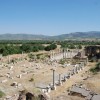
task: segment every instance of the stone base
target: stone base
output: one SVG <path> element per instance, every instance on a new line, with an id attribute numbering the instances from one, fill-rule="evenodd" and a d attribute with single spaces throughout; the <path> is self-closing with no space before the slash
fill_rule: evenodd
<path id="1" fill-rule="evenodd" d="M 56 86 L 52 86 L 51 90 L 52 88 L 52 90 L 56 90 Z"/>
<path id="2" fill-rule="evenodd" d="M 62 82 L 61 83 L 60 81 L 59 86 L 62 86 Z"/>

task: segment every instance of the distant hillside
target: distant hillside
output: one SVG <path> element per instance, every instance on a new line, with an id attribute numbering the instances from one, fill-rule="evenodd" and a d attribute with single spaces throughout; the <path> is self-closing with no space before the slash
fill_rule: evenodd
<path id="1" fill-rule="evenodd" d="M 55 39 L 78 39 L 91 38 L 100 38 L 100 32 L 96 31 L 93 31 L 89 32 L 78 32 L 66 34 L 63 34 L 58 36 L 54 36 Z"/>
<path id="2" fill-rule="evenodd" d="M 78 32 L 66 34 L 64 34 L 56 36 L 50 36 L 40 35 L 26 34 L 1 34 L 0 36 L 0 40 L 58 40 L 73 39 L 77 39 L 92 38 L 99 38 L 100 40 L 100 32 L 98 31 L 92 31 L 90 32 Z"/>
<path id="3" fill-rule="evenodd" d="M 26 34 L 1 34 L 0 36 L 0 40 L 42 40 L 48 38 L 48 36 L 40 35 Z"/>

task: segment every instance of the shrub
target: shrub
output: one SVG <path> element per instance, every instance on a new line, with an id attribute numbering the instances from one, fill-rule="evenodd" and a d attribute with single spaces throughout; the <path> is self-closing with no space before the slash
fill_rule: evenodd
<path id="1" fill-rule="evenodd" d="M 28 81 L 33 82 L 34 80 L 34 78 L 32 78 Z"/>
<path id="2" fill-rule="evenodd" d="M 63 59 L 62 58 L 59 62 L 59 64 L 65 65 L 63 64 L 65 64 L 65 60 Z"/>
<path id="3" fill-rule="evenodd" d="M 95 67 L 90 69 L 90 70 L 92 73 L 96 73 L 100 71 L 100 63 L 98 63 L 98 65 L 97 63 Z"/>

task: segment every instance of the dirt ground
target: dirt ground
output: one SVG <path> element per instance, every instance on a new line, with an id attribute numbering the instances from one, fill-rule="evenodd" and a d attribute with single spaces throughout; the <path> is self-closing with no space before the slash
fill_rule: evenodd
<path id="1" fill-rule="evenodd" d="M 18 61 L 18 62 L 14 64 L 10 64 L 2 63 L 0 66 L 0 90 L 1 90 L 7 95 L 5 96 L 12 95 L 13 95 L 24 89 L 28 90 L 26 91 L 36 92 L 40 89 L 36 88 L 38 85 L 42 85 L 44 84 L 46 85 L 52 83 L 52 74 L 53 74 L 51 69 L 54 68 L 56 71 L 56 76 L 58 76 L 58 74 L 65 73 L 66 73 L 73 68 L 72 66 L 64 67 L 66 68 L 61 67 L 61 65 L 56 62 L 54 62 L 51 64 L 48 62 L 40 62 L 42 61 L 36 62 L 37 61 L 30 62 L 27 60 L 21 60 L 23 61 Z M 96 93 L 100 93 L 100 73 L 96 75 L 91 75 L 93 74 L 88 73 L 88 71 L 90 68 L 95 66 L 95 63 L 88 63 L 88 65 L 81 71 L 77 74 L 76 74 L 69 79 L 65 82 L 64 82 L 62 86 L 57 86 L 57 90 L 51 91 L 49 94 L 51 98 L 51 100 L 83 100 L 85 99 L 75 96 L 69 96 L 67 91 L 73 84 L 77 84 L 81 83 L 86 85 L 87 88 L 96 92 Z M 10 85 L 15 82 L 16 82 L 20 85 L 18 87 L 12 86 Z M 88 76 L 90 77 L 85 80 L 83 79 L 87 77 L 89 77 Z M 18 57 L 21 57 L 21 55 L 18 55 Z M 33 79 L 33 81 L 29 81 L 32 79 Z"/>
<path id="2" fill-rule="evenodd" d="M 76 96 L 72 96 L 68 95 L 68 92 L 67 91 L 69 87 L 72 87 L 70 86 L 76 83 L 77 84 L 81 84 L 85 85 L 86 88 L 96 93 L 100 94 L 100 73 L 99 73 L 95 75 L 94 75 L 87 71 L 91 68 L 94 67 L 96 63 L 88 63 L 88 67 L 87 65 L 84 70 L 78 74 L 74 76 L 70 79 L 69 78 L 68 82 L 67 82 L 62 86 L 64 87 L 61 87 L 57 88 L 57 91 L 60 91 L 58 95 L 58 92 L 54 92 L 53 90 L 53 93 L 54 97 L 56 98 L 51 100 L 84 100 L 86 99 Z M 84 79 L 88 76 L 88 77 L 85 81 Z"/>

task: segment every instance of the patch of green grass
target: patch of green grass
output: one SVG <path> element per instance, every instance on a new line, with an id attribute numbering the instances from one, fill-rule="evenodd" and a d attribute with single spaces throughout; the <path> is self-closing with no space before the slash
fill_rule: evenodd
<path id="1" fill-rule="evenodd" d="M 5 94 L 5 93 L 0 90 L 0 98 L 2 98 Z"/>
<path id="2" fill-rule="evenodd" d="M 95 67 L 90 69 L 91 72 L 95 74 L 97 74 L 97 72 L 100 72 L 100 63 L 97 63 Z"/>
<path id="3" fill-rule="evenodd" d="M 32 78 L 28 81 L 33 82 L 34 80 L 34 78 Z"/>
<path id="4" fill-rule="evenodd" d="M 59 62 L 59 64 L 65 65 L 63 64 L 65 64 L 65 60 L 63 59 L 62 58 Z"/>

